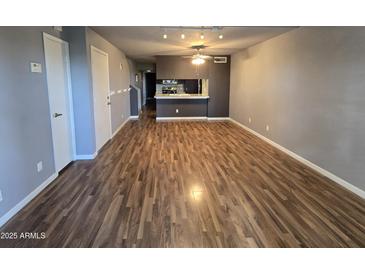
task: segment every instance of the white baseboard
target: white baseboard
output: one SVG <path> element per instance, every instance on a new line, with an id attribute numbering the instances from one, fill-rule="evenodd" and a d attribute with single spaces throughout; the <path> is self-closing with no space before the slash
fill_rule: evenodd
<path id="1" fill-rule="evenodd" d="M 208 117 L 207 120 L 210 121 L 219 121 L 230 120 L 230 118 L 228 117 Z"/>
<path id="2" fill-rule="evenodd" d="M 228 117 L 213 117 L 199 116 L 197 117 L 156 117 L 156 120 L 161 120 L 159 121 L 168 120 L 202 120 L 215 121 L 219 121 L 230 120 L 230 118 Z"/>
<path id="3" fill-rule="evenodd" d="M 207 117 L 206 116 L 202 116 L 200 117 L 156 117 L 156 120 L 159 121 L 167 121 L 171 120 L 169 121 L 176 120 L 207 120 Z"/>
<path id="4" fill-rule="evenodd" d="M 274 142 L 266 137 L 260 134 L 244 125 L 237 121 L 231 118 L 229 120 L 248 131 L 275 147 L 297 160 L 302 163 L 318 172 L 328 178 L 359 196 L 364 199 L 365 199 L 365 191 L 351 184 L 343 179 L 332 173 L 320 167 L 299 155 Z"/>
<path id="5" fill-rule="evenodd" d="M 131 116 L 128 118 L 133 119 L 139 119 L 139 116 L 137 115 L 135 116 Z"/>
<path id="6" fill-rule="evenodd" d="M 91 160 L 95 159 L 98 153 L 98 152 L 93 153 L 95 154 L 85 155 L 77 155 L 75 156 L 75 160 Z"/>
<path id="7" fill-rule="evenodd" d="M 11 209 L 4 215 L 0 218 L 0 227 L 4 225 L 6 223 L 17 213 L 23 208 L 34 198 L 44 189 L 52 182 L 57 178 L 58 174 L 59 173 L 54 173 L 48 178 L 40 185 L 29 194 L 22 200 Z"/>

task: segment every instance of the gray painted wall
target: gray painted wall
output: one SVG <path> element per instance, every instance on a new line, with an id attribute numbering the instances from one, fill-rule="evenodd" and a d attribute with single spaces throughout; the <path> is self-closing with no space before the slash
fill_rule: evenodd
<path id="1" fill-rule="evenodd" d="M 135 76 L 138 72 L 137 64 L 134 60 L 130 59 L 127 59 L 127 60 L 129 67 L 130 77 L 130 81 L 131 85 L 137 86 L 137 87 L 141 88 L 141 81 L 136 82 L 135 80 Z"/>
<path id="2" fill-rule="evenodd" d="M 130 108 L 131 116 L 137 116 L 139 114 L 138 111 L 138 92 L 136 88 L 133 87 L 135 86 L 129 86 L 131 87 L 130 96 Z"/>
<path id="3" fill-rule="evenodd" d="M 127 58 L 128 66 L 129 64 L 130 80 L 130 84 L 141 89 L 142 85 L 141 86 L 141 81 L 136 82 L 136 80 L 135 76 L 138 72 L 137 68 L 137 64 L 134 60 Z M 130 97 L 130 111 L 132 116 L 137 116 L 138 114 L 138 90 L 131 86 Z M 141 106 L 142 104 L 142 90 L 141 92 L 141 96 L 140 101 L 141 99 Z"/>
<path id="4" fill-rule="evenodd" d="M 197 66 L 192 63 L 190 58 L 183 58 L 180 56 L 156 56 L 156 78 L 159 79 L 207 79 L 209 76 L 209 62 L 205 62 L 204 64 Z"/>
<path id="5" fill-rule="evenodd" d="M 1 149 L 0 158 L 0 189 L 3 195 L 3 200 L 0 204 L 0 217 L 13 207 L 55 172 L 52 143 L 51 127 L 45 67 L 42 32 L 47 32 L 57 37 L 61 36 L 50 27 L 0 27 L 0 145 Z M 38 62 L 42 64 L 43 73 L 30 73 L 30 62 Z M 43 161 L 43 170 L 38 174 L 36 166 L 39 161 Z"/>
<path id="6" fill-rule="evenodd" d="M 227 58 L 227 63 L 214 63 L 213 61 L 209 61 L 209 95 L 210 97 L 208 101 L 208 117 L 229 117 L 229 108 L 230 86 L 230 56 L 226 56 Z"/>
<path id="7" fill-rule="evenodd" d="M 76 155 L 90 155 L 94 154 L 96 145 L 95 144 L 95 133 L 93 107 L 93 101 L 92 86 L 90 68 L 90 59 L 88 53 L 87 37 L 86 27 L 64 27 L 64 34 L 69 42 L 70 62 L 73 100 L 74 118 L 75 129 L 76 149 Z"/>
<path id="8" fill-rule="evenodd" d="M 126 57 L 123 52 L 102 37 L 90 28 L 87 28 L 87 46 L 89 59 L 90 61 L 90 46 L 92 45 L 103 51 L 107 53 L 109 57 L 109 74 L 110 90 L 115 92 L 115 94 L 111 96 L 111 112 L 112 128 L 112 132 L 115 132 L 120 126 L 124 122 L 129 118 L 130 114 L 130 95 L 129 91 L 124 93 L 123 90 L 129 88 L 130 84 L 130 76 L 129 65 Z M 120 69 L 120 64 L 122 64 L 123 69 Z M 120 93 L 117 92 L 118 90 L 123 92 Z M 90 68 L 90 74 L 91 76 L 91 66 Z M 90 81 L 92 79 L 90 76 Z M 91 84 L 92 87 L 92 81 Z"/>
<path id="9" fill-rule="evenodd" d="M 365 190 L 365 143 L 365 27 L 305 27 L 296 29 L 233 55 L 231 63 L 230 116 L 236 120 L 283 146 L 362 189 Z M 270 132 L 265 131 L 266 124 L 270 124 Z M 248 123 L 248 117 L 252 117 L 252 124 Z"/>

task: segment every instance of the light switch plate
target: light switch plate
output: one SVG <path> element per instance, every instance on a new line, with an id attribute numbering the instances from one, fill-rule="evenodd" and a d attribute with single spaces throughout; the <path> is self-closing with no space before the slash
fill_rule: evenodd
<path id="1" fill-rule="evenodd" d="M 0 203 L 3 199 L 2 192 L 0 189 Z"/>
<path id="2" fill-rule="evenodd" d="M 30 68 L 31 72 L 36 73 L 42 73 L 42 65 L 40 63 L 36 63 L 32 62 L 30 64 Z"/>

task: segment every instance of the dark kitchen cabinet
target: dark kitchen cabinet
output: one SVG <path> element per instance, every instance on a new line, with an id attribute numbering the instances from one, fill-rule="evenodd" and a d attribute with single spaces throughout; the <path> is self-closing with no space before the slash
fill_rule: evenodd
<path id="1" fill-rule="evenodd" d="M 184 80 L 184 92 L 192 94 L 200 93 L 199 86 L 199 81 L 201 81 L 202 80 L 192 79 L 187 79 L 189 80 Z"/>

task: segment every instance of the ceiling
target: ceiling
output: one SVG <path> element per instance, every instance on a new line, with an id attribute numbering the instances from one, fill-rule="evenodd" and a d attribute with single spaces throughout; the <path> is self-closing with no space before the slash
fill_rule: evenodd
<path id="1" fill-rule="evenodd" d="M 152 27 L 131 26 L 121 27 L 115 27 L 111 26 L 105 27 L 99 26 L 91 28 L 95 31 L 122 50 L 127 56 L 137 61 L 144 62 L 154 62 L 156 55 L 189 55 L 194 53 L 194 50 L 190 49 L 191 45 L 203 44 L 207 46 L 202 53 L 206 54 L 217 55 L 231 54 L 239 50 L 253 45 L 294 29 L 291 27 L 160 27 L 156 26 Z M 199 38 L 202 32 L 204 35 L 204 39 Z M 163 39 L 163 34 L 167 34 L 167 39 Z M 219 39 L 219 34 L 223 34 L 223 39 Z M 185 39 L 181 39 L 182 32 L 185 36 Z"/>

